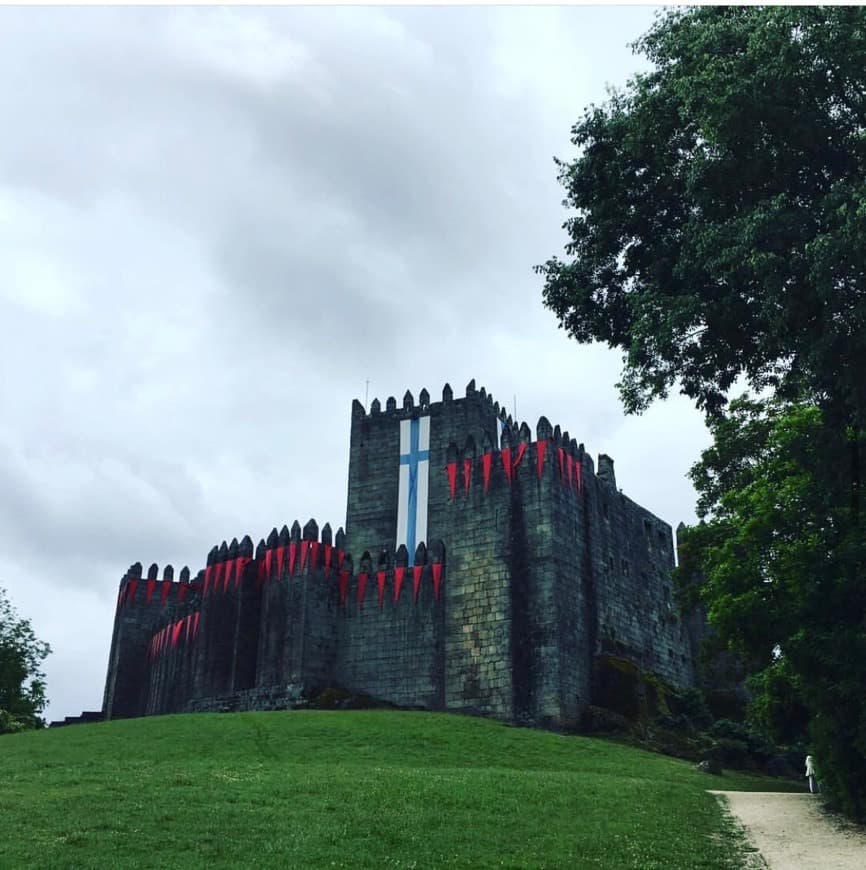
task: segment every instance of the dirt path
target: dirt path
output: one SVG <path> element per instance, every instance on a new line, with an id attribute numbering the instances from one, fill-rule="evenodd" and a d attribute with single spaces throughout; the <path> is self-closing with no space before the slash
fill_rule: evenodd
<path id="1" fill-rule="evenodd" d="M 725 804 L 744 829 L 752 845 L 757 848 L 770 870 L 828 870 L 835 867 L 841 870 L 864 870 L 866 866 L 866 834 L 840 825 L 822 812 L 819 797 L 804 793 L 771 793 L 710 791 Z"/>

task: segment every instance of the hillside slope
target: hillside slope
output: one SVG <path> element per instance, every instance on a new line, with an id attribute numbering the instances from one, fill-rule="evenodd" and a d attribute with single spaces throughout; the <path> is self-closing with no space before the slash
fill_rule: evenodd
<path id="1" fill-rule="evenodd" d="M 0 738 L 0 868 L 282 867 L 425 868 L 453 867 L 570 868 L 725 868 L 738 866 L 739 841 L 706 788 L 766 789 L 767 780 L 731 774 L 709 778 L 687 763 L 599 740 L 514 728 L 495 722 L 451 715 L 384 711 L 342 712 L 290 712 L 157 717 L 80 726 Z"/>

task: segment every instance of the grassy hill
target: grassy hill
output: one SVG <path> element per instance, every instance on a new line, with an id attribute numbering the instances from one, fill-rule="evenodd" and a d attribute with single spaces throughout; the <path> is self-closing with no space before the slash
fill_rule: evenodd
<path id="1" fill-rule="evenodd" d="M 778 781 L 729 773 L 717 778 L 696 772 L 690 764 L 604 741 L 514 728 L 495 722 L 451 715 L 382 711 L 344 712 L 300 712 L 170 716 L 88 725 L 0 737 L 0 868 L 288 867 L 293 868 L 640 868 L 736 868 L 739 842 L 706 789 L 785 790 Z"/>

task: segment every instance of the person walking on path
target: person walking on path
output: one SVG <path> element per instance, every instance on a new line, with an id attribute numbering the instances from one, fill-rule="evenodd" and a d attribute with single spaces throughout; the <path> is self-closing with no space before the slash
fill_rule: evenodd
<path id="1" fill-rule="evenodd" d="M 815 773 L 813 758 L 811 755 L 807 755 L 805 762 L 805 775 L 808 780 L 809 790 L 811 794 L 818 794 L 819 789 Z"/>

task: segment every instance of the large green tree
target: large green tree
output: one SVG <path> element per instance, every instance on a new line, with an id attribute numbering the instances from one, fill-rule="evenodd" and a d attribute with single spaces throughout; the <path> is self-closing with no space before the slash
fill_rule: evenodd
<path id="1" fill-rule="evenodd" d="M 9 600 L 4 589 L 0 588 L 0 734 L 7 732 L 39 727 L 44 724 L 41 718 L 46 702 L 44 675 L 40 665 L 50 653 L 50 646 L 37 638 L 29 621 L 19 616 Z"/>
<path id="2" fill-rule="evenodd" d="M 827 425 L 822 411 L 815 404 L 741 398 L 710 423 L 714 441 L 690 471 L 699 495 L 698 512 L 703 521 L 680 535 L 680 579 L 703 578 L 696 589 L 720 635 L 746 662 L 756 694 L 755 717 L 779 739 L 803 738 L 803 709 L 810 714 L 809 735 L 831 798 L 853 815 L 866 816 L 866 585 L 859 570 L 864 564 L 864 540 L 850 516 L 848 465 L 833 461 L 849 436 Z"/>
<path id="3" fill-rule="evenodd" d="M 639 412 L 676 386 L 705 411 L 713 429 L 715 454 L 705 455 L 694 472 L 705 523 L 686 537 L 694 563 L 708 578 L 704 596 L 721 637 L 737 647 L 768 686 L 782 681 L 807 702 L 830 784 L 850 811 L 866 816 L 866 748 L 866 719 L 859 718 L 866 684 L 854 657 L 862 656 L 866 567 L 861 499 L 861 449 L 866 422 L 866 9 L 859 7 L 704 7 L 666 11 L 636 46 L 654 65 L 600 106 L 591 106 L 571 131 L 578 157 L 557 163 L 566 194 L 566 258 L 553 257 L 541 266 L 545 303 L 578 342 L 602 341 L 624 353 L 621 395 L 627 412 Z M 740 377 L 771 404 L 746 399 L 726 411 L 729 393 Z M 845 746 L 834 752 L 832 733 Z"/>
<path id="4" fill-rule="evenodd" d="M 718 412 L 737 376 L 745 375 L 754 387 L 800 396 L 805 388 L 830 406 L 833 413 L 862 427 L 866 418 L 866 136 L 866 9 L 859 7 L 704 7 L 667 12 L 636 45 L 654 64 L 653 71 L 634 78 L 604 106 L 591 106 L 571 132 L 580 155 L 571 162 L 557 161 L 569 208 L 567 260 L 554 257 L 538 268 L 545 278 L 544 299 L 568 332 L 580 342 L 603 341 L 625 352 L 622 397 L 628 410 L 641 410 L 655 397 L 664 397 L 675 383 L 704 410 Z"/>

